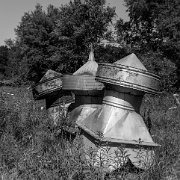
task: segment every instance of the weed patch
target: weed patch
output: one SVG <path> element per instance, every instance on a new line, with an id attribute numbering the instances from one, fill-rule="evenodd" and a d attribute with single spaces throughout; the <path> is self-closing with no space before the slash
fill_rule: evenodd
<path id="1" fill-rule="evenodd" d="M 151 130 L 152 136 L 155 142 L 162 145 L 155 150 L 155 163 L 146 171 L 133 170 L 132 164 L 129 161 L 125 167 L 117 169 L 113 172 L 105 174 L 104 173 L 101 167 L 95 167 L 90 165 L 85 155 L 81 135 L 76 131 L 77 135 L 70 140 L 66 135 L 62 129 L 63 123 L 59 123 L 55 128 L 48 117 L 45 111 L 35 107 L 36 106 L 30 91 L 29 92 L 16 89 L 15 92 L 10 88 L 11 94 L 15 94 L 15 97 L 11 99 L 7 93 L 10 89 L 4 89 L 0 91 L 0 173 L 1 179 L 16 179 L 20 180 L 31 179 L 58 180 L 83 179 L 87 180 L 104 179 L 145 179 L 152 180 L 175 179 L 178 174 L 180 169 L 179 156 L 180 142 L 179 144 L 180 132 L 180 108 L 172 109 L 168 109 L 175 104 L 172 95 L 168 94 L 154 97 L 146 96 L 141 110 L 141 114 L 146 114 L 146 119 L 150 118 L 152 125 Z M 149 112 L 148 116 L 144 111 Z M 6 96 L 2 95 L 6 92 Z"/>

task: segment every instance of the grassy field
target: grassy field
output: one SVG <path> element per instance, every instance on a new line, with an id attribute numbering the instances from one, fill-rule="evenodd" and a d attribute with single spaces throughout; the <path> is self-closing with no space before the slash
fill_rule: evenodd
<path id="1" fill-rule="evenodd" d="M 146 171 L 138 174 L 128 173 L 129 169 L 123 169 L 123 173 L 119 171 L 105 176 L 101 168 L 95 168 L 88 166 L 86 162 L 82 157 L 84 157 L 81 140 L 81 136 L 77 135 L 74 141 L 70 142 L 63 138 L 62 134 L 59 134 L 60 126 L 54 127 L 52 122 L 48 118 L 44 107 L 33 100 L 31 90 L 27 87 L 18 88 L 1 86 L 0 89 L 0 179 L 5 180 L 24 180 L 28 179 L 41 180 L 54 180 L 89 179 L 136 179 L 159 180 L 175 180 L 180 172 L 180 111 L 180 107 L 176 107 L 175 99 L 173 98 L 172 94 L 162 94 L 155 96 L 146 95 L 142 104 L 141 113 L 147 123 L 151 119 L 151 133 L 154 141 L 161 145 L 155 152 L 156 156 L 154 165 Z"/>

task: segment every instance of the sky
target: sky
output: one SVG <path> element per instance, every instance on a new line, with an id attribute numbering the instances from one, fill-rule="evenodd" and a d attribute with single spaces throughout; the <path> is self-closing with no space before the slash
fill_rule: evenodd
<path id="1" fill-rule="evenodd" d="M 35 9 L 35 5 L 38 3 L 42 5 L 44 10 L 46 10 L 47 6 L 50 4 L 54 5 L 56 7 L 60 7 L 62 3 L 63 4 L 67 4 L 70 0 L 0 0 L 0 46 L 6 44 L 3 42 L 7 39 L 12 38 L 10 39 L 15 39 L 15 35 L 14 30 L 19 24 L 21 20 L 21 18 L 24 14 L 26 12 L 30 12 L 34 10 Z M 106 0 L 107 4 L 108 5 L 112 7 L 116 7 L 116 12 L 118 16 L 117 18 L 123 18 L 124 20 L 128 20 L 128 15 L 126 11 L 126 7 L 124 5 L 124 0 Z"/>

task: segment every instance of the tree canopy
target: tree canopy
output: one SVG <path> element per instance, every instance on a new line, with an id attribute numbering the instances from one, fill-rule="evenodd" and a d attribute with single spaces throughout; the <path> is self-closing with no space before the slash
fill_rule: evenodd
<path id="1" fill-rule="evenodd" d="M 128 22 L 124 22 L 121 18 L 117 21 L 116 26 L 118 36 L 118 40 L 122 42 L 126 45 L 129 50 L 134 52 L 145 59 L 149 59 L 149 54 L 151 54 L 151 58 L 150 63 L 151 65 L 154 72 L 173 81 L 169 84 L 172 88 L 172 84 L 178 88 L 180 84 L 180 78 L 177 77 L 180 75 L 180 38 L 180 1 L 178 0 L 130 0 L 125 0 L 125 3 L 128 9 L 130 19 Z M 162 66 L 166 63 L 166 67 Z M 167 68 L 165 72 L 163 68 Z M 157 59 L 153 62 L 152 59 Z M 147 60 L 146 63 L 150 64 Z M 158 69 L 158 64 L 160 65 Z M 167 81 L 165 84 L 167 85 Z"/>
<path id="2" fill-rule="evenodd" d="M 7 53 L 1 57 L 1 72 L 11 77 L 20 77 L 21 80 L 38 82 L 47 70 L 50 69 L 63 73 L 72 73 L 82 66 L 88 58 L 90 44 L 93 44 L 95 51 L 95 57 L 98 62 L 108 62 L 112 63 L 126 55 L 133 52 L 138 56 L 148 69 L 161 76 L 162 82 L 162 89 L 168 91 L 174 90 L 180 86 L 180 0 L 124 0 L 129 14 L 130 20 L 126 22 L 121 19 L 117 20 L 115 24 L 115 37 L 109 31 L 109 27 L 112 23 L 116 14 L 114 8 L 107 6 L 105 0 L 75 0 L 57 8 L 50 4 L 45 11 L 40 4 L 36 5 L 34 10 L 23 15 L 20 23 L 15 30 L 16 34 L 16 41 L 8 40 L 6 43 L 7 47 L 1 47 L 2 51 Z M 118 47 L 114 47 L 110 45 L 105 46 L 101 45 L 100 41 L 107 38 L 122 45 Z"/>
<path id="3" fill-rule="evenodd" d="M 6 69 L 8 58 L 8 47 L 6 46 L 0 46 L 0 80 L 2 76 L 3 78 Z"/>
<path id="4" fill-rule="evenodd" d="M 16 50 L 16 56 L 13 51 L 13 57 L 21 57 L 21 62 L 17 63 L 27 70 L 26 75 L 28 80 L 38 81 L 40 77 L 44 74 L 47 69 L 51 69 L 65 73 L 72 73 L 84 63 L 88 56 L 88 52 L 90 43 L 97 43 L 104 35 L 107 30 L 108 25 L 112 22 L 112 19 L 115 15 L 115 8 L 105 7 L 105 1 L 103 0 L 94 1 L 90 0 L 86 0 L 82 4 L 80 0 L 77 0 L 64 5 L 59 8 L 49 5 L 46 11 L 43 10 L 41 5 L 37 4 L 34 11 L 30 12 L 24 14 L 19 25 L 15 30 L 17 38 L 16 46 L 18 49 L 18 53 Z"/>

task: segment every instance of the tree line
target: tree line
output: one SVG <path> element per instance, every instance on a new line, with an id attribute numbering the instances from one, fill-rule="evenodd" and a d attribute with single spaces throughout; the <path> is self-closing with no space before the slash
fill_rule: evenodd
<path id="1" fill-rule="evenodd" d="M 115 8 L 107 6 L 105 0 L 75 0 L 59 7 L 49 5 L 45 11 L 40 4 L 36 5 L 34 10 L 23 15 L 19 24 L 15 30 L 16 36 L 16 40 L 6 40 L 6 46 L 0 46 L 0 79 L 14 79 L 20 83 L 37 83 L 48 69 L 51 69 L 63 73 L 72 73 L 87 61 L 90 48 L 90 44 L 93 44 L 95 56 L 97 62 L 108 62 L 112 63 L 117 60 L 131 53 L 135 53 L 149 70 L 161 76 L 161 88 L 165 91 L 174 91 L 180 87 L 180 6 L 180 0 L 124 0 L 129 16 L 129 20 L 125 21 L 120 18 L 115 20 Z M 110 46 L 112 45 L 103 46 L 100 42 L 105 39 L 119 44 L 121 46 Z M 112 31 L 110 27 L 115 26 Z"/>

